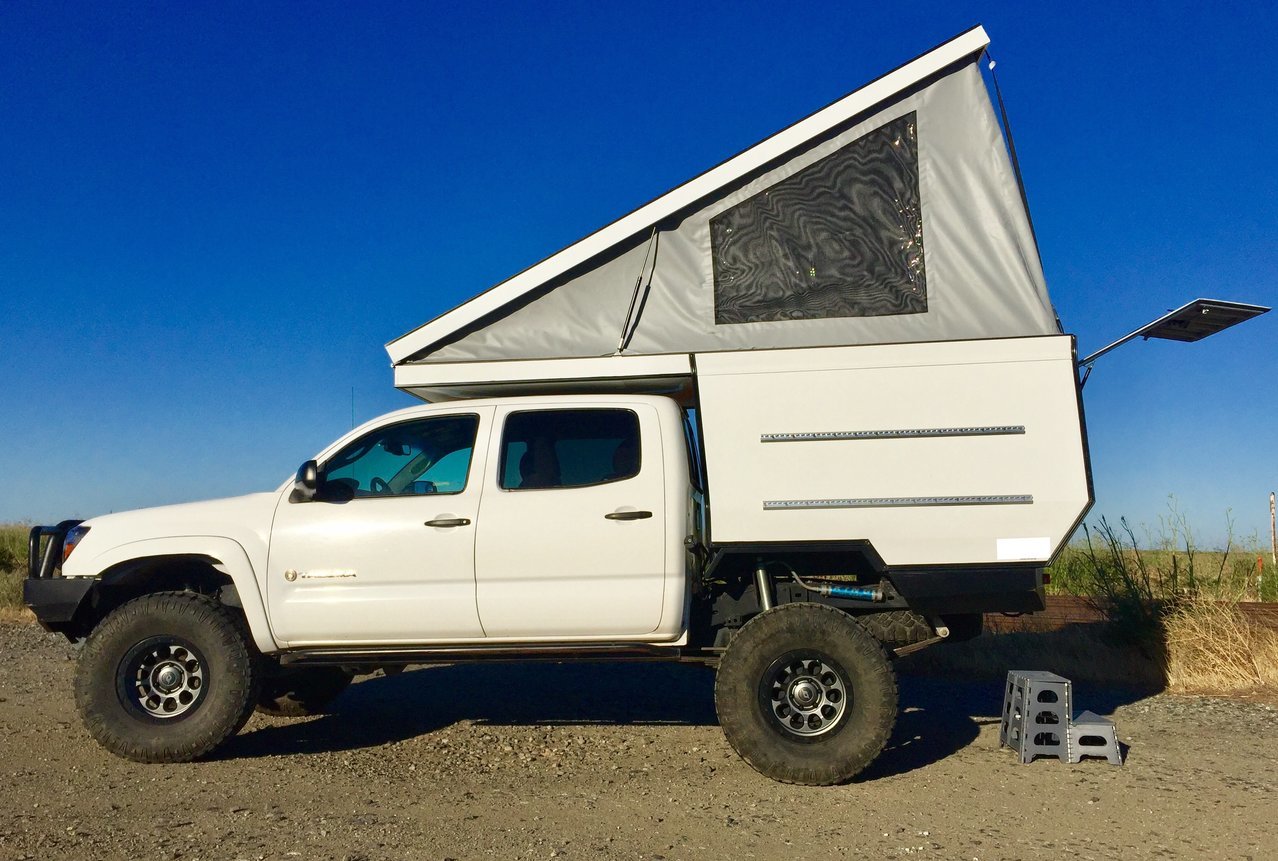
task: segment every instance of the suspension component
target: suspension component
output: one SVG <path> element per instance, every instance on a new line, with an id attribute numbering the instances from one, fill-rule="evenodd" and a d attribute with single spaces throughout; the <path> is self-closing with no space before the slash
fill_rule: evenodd
<path id="1" fill-rule="evenodd" d="M 763 560 L 759 560 L 755 572 L 755 584 L 760 610 L 766 612 L 774 607 L 773 593 L 771 579 L 766 569 L 766 564 Z"/>
<path id="2" fill-rule="evenodd" d="M 881 584 L 870 587 L 862 587 L 838 584 L 830 584 L 826 583 L 812 584 L 804 581 L 794 570 L 790 568 L 790 574 L 799 585 L 808 590 L 824 596 L 878 602 L 884 600 L 884 593 Z"/>

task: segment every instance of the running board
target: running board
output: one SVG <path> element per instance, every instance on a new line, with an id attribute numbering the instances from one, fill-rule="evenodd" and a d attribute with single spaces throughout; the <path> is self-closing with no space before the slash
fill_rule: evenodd
<path id="1" fill-rule="evenodd" d="M 287 666 L 320 665 L 372 665 L 376 666 L 479 661 L 570 661 L 639 660 L 643 661 L 666 660 L 705 660 L 685 653 L 682 648 L 653 646 L 638 644 L 582 644 L 578 645 L 500 645 L 413 647 L 392 646 L 351 649 L 316 649 L 289 651 L 280 655 L 280 664 Z"/>

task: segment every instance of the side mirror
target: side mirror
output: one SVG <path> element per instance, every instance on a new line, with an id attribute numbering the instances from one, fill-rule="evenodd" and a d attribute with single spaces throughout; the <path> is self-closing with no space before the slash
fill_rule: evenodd
<path id="1" fill-rule="evenodd" d="M 302 464 L 298 471 L 295 479 L 293 491 L 290 495 L 290 502 L 303 502 L 312 501 L 316 495 L 318 484 L 318 470 L 317 461 L 309 460 Z"/>

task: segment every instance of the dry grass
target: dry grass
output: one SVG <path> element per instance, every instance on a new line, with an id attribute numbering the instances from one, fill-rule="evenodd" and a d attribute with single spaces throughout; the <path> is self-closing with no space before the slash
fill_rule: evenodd
<path id="1" fill-rule="evenodd" d="M 1081 677 L 1103 682 L 1127 673 L 1131 663 L 1121 653 L 1130 652 L 1145 660 L 1167 690 L 1228 695 L 1278 686 L 1278 632 L 1251 624 L 1238 609 L 1238 601 L 1278 600 L 1278 572 L 1265 569 L 1266 556 L 1258 552 L 1255 539 L 1237 543 L 1228 517 L 1228 537 L 1223 551 L 1200 551 L 1190 527 L 1173 502 L 1156 539 L 1146 535 L 1146 549 L 1141 549 L 1134 529 L 1124 517 L 1114 524 L 1101 517 L 1097 523 L 1084 527 L 1084 542 L 1065 550 L 1050 569 L 1053 592 L 1084 596 L 1104 614 L 1109 624 L 1084 626 L 1096 634 L 1070 633 L 1068 637 L 1099 640 L 1090 648 L 1098 664 L 1113 666 L 1080 667 Z M 1027 654 L 1012 656 L 1025 661 L 1038 660 L 1043 667 L 1069 659 L 1070 644 L 1063 633 L 1039 635 L 1050 641 L 1044 650 L 1032 646 Z M 978 646 L 990 659 L 1005 659 L 1010 644 Z M 1065 654 L 1056 655 L 1057 644 L 1065 648 Z"/>
<path id="2" fill-rule="evenodd" d="M 11 571 L 0 571 L 0 621 L 34 621 L 34 616 L 24 606 L 22 600 L 22 582 L 25 572 Z"/>
<path id="3" fill-rule="evenodd" d="M 1165 620 L 1167 676 L 1168 686 L 1173 690 L 1202 693 L 1237 693 L 1261 687 L 1278 687 L 1278 631 L 1249 624 L 1233 603 L 1199 600 L 1182 602 Z"/>
<path id="4" fill-rule="evenodd" d="M 971 642 L 940 645 L 904 659 L 903 669 L 924 674 L 955 675 L 978 678 L 1001 678 L 1011 669 L 1047 670 L 1077 681 L 1106 685 L 1119 685 L 1142 690 L 1229 696 L 1278 691 L 1278 631 L 1250 623 L 1234 603 L 1200 599 L 1182 602 L 1163 622 L 1160 639 L 1135 643 L 1106 623 L 1073 624 L 1054 631 L 987 632 Z"/>
<path id="5" fill-rule="evenodd" d="M 25 576 L 27 552 L 27 538 L 29 527 L 21 525 L 0 525 L 0 621 L 30 620 L 34 618 L 22 604 L 22 580 Z"/>

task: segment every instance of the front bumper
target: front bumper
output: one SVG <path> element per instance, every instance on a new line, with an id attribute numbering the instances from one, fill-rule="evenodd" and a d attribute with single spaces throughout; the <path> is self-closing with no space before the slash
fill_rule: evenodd
<path id="1" fill-rule="evenodd" d="M 82 522 L 78 520 L 66 520 L 54 526 L 34 526 L 29 534 L 28 575 L 23 585 L 23 601 L 30 608 L 43 628 L 50 631 L 66 633 L 84 599 L 96 581 L 91 578 L 63 578 L 60 574 L 64 540 L 68 531 Z"/>

